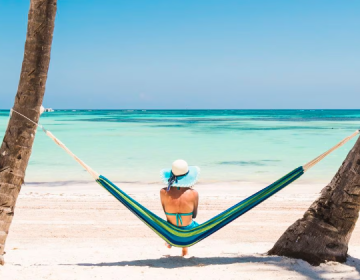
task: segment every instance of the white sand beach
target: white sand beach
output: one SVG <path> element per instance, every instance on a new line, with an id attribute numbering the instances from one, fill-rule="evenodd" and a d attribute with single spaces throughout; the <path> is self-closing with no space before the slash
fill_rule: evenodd
<path id="1" fill-rule="evenodd" d="M 306 234 L 299 233 L 294 244 L 310 244 L 309 235 L 316 236 L 312 245 L 322 244 L 334 254 L 343 249 L 335 242 L 318 242 L 339 233 L 338 239 L 347 238 L 360 209 L 360 141 L 359 74 L 360 56 L 359 17 L 360 1 L 80 1 L 30 0 L 24 1 L 0 1 L 0 77 L 0 197 L 0 254 L 1 258 L 0 280 L 28 280 L 207 279 L 267 280 L 338 279 L 360 280 L 360 220 L 352 231 L 346 263 L 327 262 L 315 267 L 302 260 L 267 254 L 285 231 L 304 214 L 332 177 L 334 183 L 325 190 L 319 213 L 328 227 L 315 235 L 305 224 Z M 156 220 L 142 222 L 136 215 L 150 214 L 124 196 L 119 199 L 128 205 L 129 210 L 104 189 L 120 196 L 100 174 L 104 175 L 137 201 L 164 219 L 165 215 L 160 200 L 160 191 L 165 185 L 170 187 L 161 197 L 167 216 L 180 224 L 197 212 L 196 222 L 203 223 L 274 182 L 273 186 L 243 204 L 197 229 L 184 233 Z M 159 237 L 166 229 L 173 238 L 167 237 L 170 244 L 192 244 L 210 233 L 214 233 L 188 249 L 188 255 L 182 257 L 182 248 L 171 247 Z M 237 219 L 238 215 L 286 184 L 290 185 Z M 198 190 L 200 200 L 195 192 L 174 189 L 191 186 Z M 343 230 L 328 225 L 339 224 Z"/>
<path id="2" fill-rule="evenodd" d="M 360 225 L 355 228 L 349 247 L 349 258 L 346 264 L 330 262 L 314 268 L 304 261 L 274 256 L 267 256 L 266 253 L 287 227 L 300 217 L 310 204 L 317 196 L 323 185 L 293 184 L 216 233 L 189 249 L 190 258 L 180 258 L 180 248 L 166 249 L 163 241 L 104 190 L 95 183 L 85 185 L 66 185 L 49 187 L 45 185 L 25 185 L 22 189 L 6 246 L 5 265 L 0 268 L 0 279 L 171 279 L 360 279 Z M 247 183 L 209 184 L 196 186 L 201 196 L 197 222 L 203 222 L 261 188 L 264 185 Z M 163 216 L 158 193 L 161 186 L 156 184 L 134 186 L 124 184 L 122 188 L 151 210 Z"/>

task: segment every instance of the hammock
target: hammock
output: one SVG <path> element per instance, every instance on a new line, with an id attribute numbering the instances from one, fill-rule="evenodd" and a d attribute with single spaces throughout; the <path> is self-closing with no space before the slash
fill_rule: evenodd
<path id="1" fill-rule="evenodd" d="M 82 161 L 75 155 L 59 140 L 49 131 L 45 129 L 42 125 L 36 123 L 22 114 L 12 110 L 14 112 L 20 115 L 41 128 L 55 143 L 63 149 L 71 156 L 91 174 L 95 180 L 150 228 L 160 237 L 172 246 L 181 247 L 188 247 L 193 245 L 214 233 L 256 206 L 276 193 L 300 177 L 308 170 L 332 152 L 344 144 L 357 135 L 360 131 L 358 130 L 344 139 L 332 148 L 308 163 L 295 169 L 270 185 L 261 190 L 200 225 L 194 228 L 186 230 L 173 225 L 155 214 L 136 201 L 119 188 L 107 178 L 97 173 Z"/>

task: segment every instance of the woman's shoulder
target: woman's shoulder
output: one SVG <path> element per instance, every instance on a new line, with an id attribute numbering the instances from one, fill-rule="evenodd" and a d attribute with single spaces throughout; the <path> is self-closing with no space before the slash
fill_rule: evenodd
<path id="1" fill-rule="evenodd" d="M 194 188 L 189 188 L 185 193 L 192 196 L 197 197 L 198 197 L 199 194 L 198 194 L 197 190 L 193 189 Z"/>
<path id="2" fill-rule="evenodd" d="M 160 188 L 160 194 L 163 195 L 167 193 L 167 192 L 166 188 L 162 188 L 161 190 Z"/>

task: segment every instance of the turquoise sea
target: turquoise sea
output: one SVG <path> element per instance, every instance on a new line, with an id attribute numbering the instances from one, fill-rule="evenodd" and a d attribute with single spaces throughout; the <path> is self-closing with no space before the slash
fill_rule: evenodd
<path id="1" fill-rule="evenodd" d="M 41 123 L 62 141 L 77 155 L 101 174 L 117 182 L 135 182 L 158 183 L 160 169 L 171 166 L 172 161 L 179 158 L 185 159 L 191 165 L 198 165 L 201 169 L 201 182 L 231 182 L 242 181 L 271 182 L 294 168 L 304 164 L 329 148 L 360 127 L 360 110 L 57 110 L 42 114 Z M 91 181 L 91 177 L 72 159 L 39 130 L 36 136 L 34 147 L 26 177 L 26 182 L 52 182 Z M 302 178 L 301 182 L 328 183 L 355 142 L 352 141 L 329 156 Z M 0 111 L 0 135 L 2 139 L 7 125 L 9 111 Z"/>

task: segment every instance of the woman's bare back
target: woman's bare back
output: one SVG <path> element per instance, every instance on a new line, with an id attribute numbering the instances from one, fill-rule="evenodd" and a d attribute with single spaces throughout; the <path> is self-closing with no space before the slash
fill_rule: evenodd
<path id="1" fill-rule="evenodd" d="M 183 188 L 177 189 L 176 187 L 172 187 L 169 191 L 166 191 L 166 188 L 160 190 L 160 195 L 161 201 L 164 211 L 170 213 L 176 214 L 177 213 L 194 213 L 190 216 L 181 216 L 182 221 L 182 225 L 178 226 L 186 226 L 192 224 L 192 219 L 196 217 L 197 213 L 198 203 L 199 198 L 198 193 L 196 190 L 189 188 Z M 176 216 L 167 215 L 167 220 L 172 224 L 177 225 Z"/>

